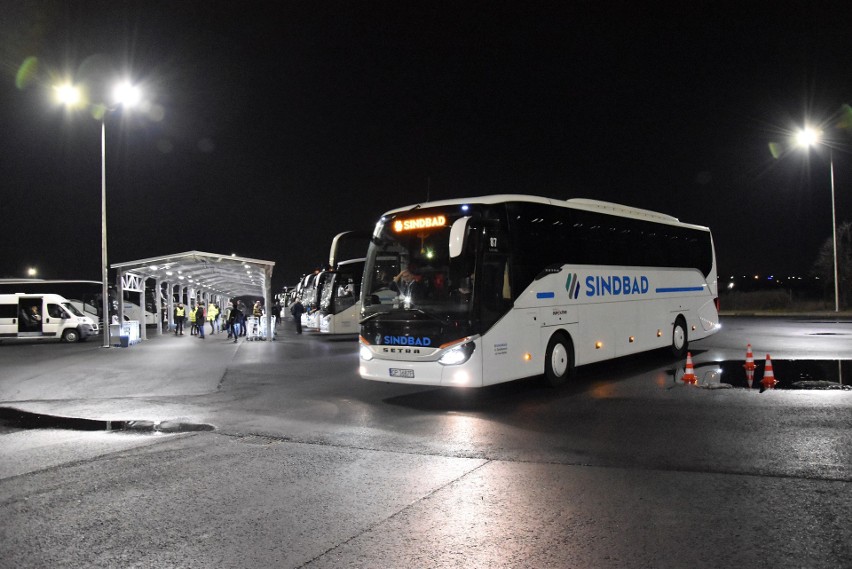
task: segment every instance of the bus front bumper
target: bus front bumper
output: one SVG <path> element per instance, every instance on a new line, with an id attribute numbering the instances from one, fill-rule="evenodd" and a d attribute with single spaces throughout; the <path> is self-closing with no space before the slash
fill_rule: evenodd
<path id="1" fill-rule="evenodd" d="M 359 371 L 361 377 L 368 380 L 416 385 L 422 385 L 468 387 L 482 387 L 482 372 L 480 360 L 475 353 L 467 362 L 457 365 L 442 365 L 434 361 L 428 362 L 414 362 L 374 358 L 368 361 L 361 359 Z"/>

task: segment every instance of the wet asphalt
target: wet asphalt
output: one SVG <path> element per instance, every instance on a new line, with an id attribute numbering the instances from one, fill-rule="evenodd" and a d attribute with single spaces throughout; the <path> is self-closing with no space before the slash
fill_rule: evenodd
<path id="1" fill-rule="evenodd" d="M 282 326 L 277 342 L 226 342 L 223 337 L 159 337 L 129 348 L 100 348 L 98 343 L 0 346 L 0 426 L 0 520 L 0 567 L 163 567 L 732 567 L 843 567 L 851 565 L 852 395 L 846 391 L 718 389 L 720 373 L 702 374 L 702 385 L 691 387 L 680 382 L 682 363 L 654 353 L 581 370 L 578 385 L 554 392 L 531 380 L 470 392 L 363 382 L 356 375 L 357 357 L 351 341 L 296 335 Z M 695 348 L 696 368 L 706 371 L 716 362 L 735 361 L 747 341 L 778 354 L 778 360 L 849 358 L 850 323 L 730 319 L 725 333 Z M 87 431 L 60 423 L 63 418 L 103 427 Z M 16 424 L 11 408 L 31 422 Z"/>

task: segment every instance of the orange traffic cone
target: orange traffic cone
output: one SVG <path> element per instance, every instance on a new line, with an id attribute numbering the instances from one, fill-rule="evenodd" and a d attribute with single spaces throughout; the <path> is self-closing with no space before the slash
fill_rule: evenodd
<path id="1" fill-rule="evenodd" d="M 771 361 L 769 353 L 768 355 L 767 353 L 766 358 L 764 375 L 761 383 L 764 389 L 772 389 L 777 385 L 778 381 L 775 379 Z"/>
<path id="2" fill-rule="evenodd" d="M 681 379 L 684 382 L 688 384 L 697 385 L 698 379 L 694 372 L 694 367 L 691 355 L 688 351 L 685 372 Z"/>
<path id="3" fill-rule="evenodd" d="M 754 377 L 755 366 L 753 354 L 750 342 L 747 346 L 746 362 L 743 367 L 744 367 L 749 388 L 752 388 Z"/>

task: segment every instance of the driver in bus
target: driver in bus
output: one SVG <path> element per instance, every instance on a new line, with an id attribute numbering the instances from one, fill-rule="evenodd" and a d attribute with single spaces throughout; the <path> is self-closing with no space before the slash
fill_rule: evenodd
<path id="1" fill-rule="evenodd" d="M 423 297 L 425 293 L 425 285 L 423 281 L 423 277 L 420 273 L 416 264 L 412 262 L 398 274 L 394 276 L 390 287 L 406 297 L 413 299 L 419 299 Z"/>

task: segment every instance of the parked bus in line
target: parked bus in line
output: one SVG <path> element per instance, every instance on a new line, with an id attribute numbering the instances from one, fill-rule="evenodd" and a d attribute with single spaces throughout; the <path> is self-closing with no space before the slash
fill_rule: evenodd
<path id="1" fill-rule="evenodd" d="M 361 305 L 360 294 L 365 262 L 365 258 L 340 261 L 336 270 L 329 275 L 324 284 L 320 304 L 321 317 L 320 322 L 320 332 L 331 334 L 358 334 L 361 315 Z M 396 274 L 399 270 L 399 256 L 386 256 L 377 259 L 374 265 L 374 269 L 390 274 Z"/>
<path id="2" fill-rule="evenodd" d="M 361 258 L 340 262 L 336 270 L 330 273 L 325 280 L 320 299 L 320 332 L 328 334 L 357 334 L 359 330 L 360 312 L 360 288 L 365 260 Z"/>
<path id="3" fill-rule="evenodd" d="M 365 379 L 413 384 L 479 387 L 543 374 L 551 385 L 561 385 L 582 365 L 668 346 L 677 356 L 685 355 L 689 341 L 704 339 L 719 329 L 717 268 L 712 236 L 709 228 L 683 223 L 669 215 L 594 200 L 574 199 L 564 201 L 526 195 L 499 195 L 425 203 L 388 211 L 378 220 L 367 255 L 361 292 L 360 375 Z M 377 258 L 398 254 L 403 270 L 392 276 L 376 270 Z"/>
<path id="4" fill-rule="evenodd" d="M 349 231 L 340 232 L 333 238 L 329 253 L 328 270 L 320 278 L 322 285 L 319 296 L 319 331 L 326 334 L 357 334 L 359 330 L 360 310 L 360 289 L 365 260 L 363 255 L 369 245 L 371 234 L 365 231 Z M 358 257 L 340 261 L 340 257 L 345 248 L 350 253 L 357 252 Z"/>
<path id="5" fill-rule="evenodd" d="M 71 302 L 58 294 L 29 294 L 15 293 L 13 294 L 0 294 L 0 341 L 19 340 L 44 340 L 55 339 L 70 343 L 86 340 L 89 336 L 98 334 L 98 324 L 78 310 Z"/>

